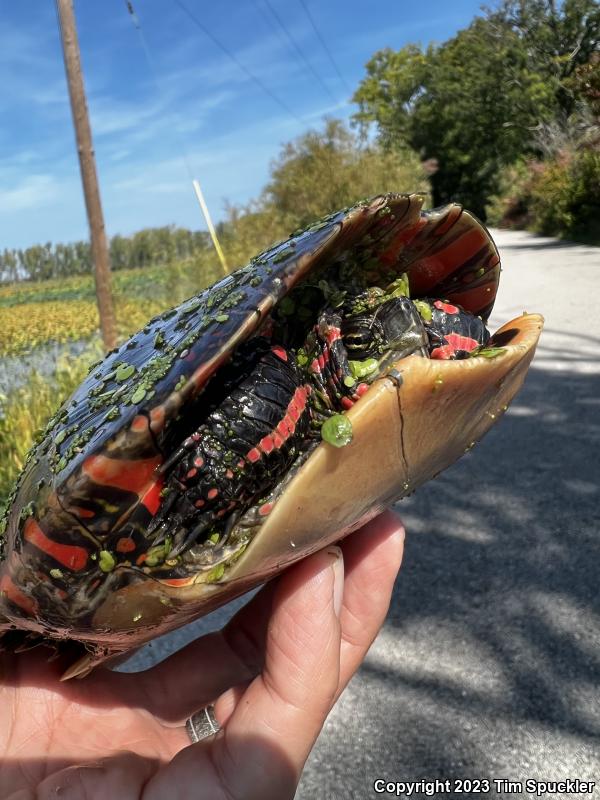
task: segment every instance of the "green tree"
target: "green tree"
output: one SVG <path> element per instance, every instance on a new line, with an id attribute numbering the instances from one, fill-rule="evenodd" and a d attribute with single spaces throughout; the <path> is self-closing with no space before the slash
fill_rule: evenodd
<path id="1" fill-rule="evenodd" d="M 386 150 L 377 144 L 367 145 L 340 120 L 328 119 L 321 130 L 311 130 L 284 146 L 271 167 L 270 180 L 258 199 L 244 207 L 231 206 L 227 208 L 227 220 L 219 226 L 217 231 L 231 266 L 238 266 L 277 240 L 283 239 L 292 231 L 308 224 L 324 215 L 353 203 L 362 198 L 390 191 L 429 193 L 429 184 L 424 170 L 417 155 L 406 147 L 394 150 Z"/>
<path id="2" fill-rule="evenodd" d="M 559 4 L 554 0 L 504 0 L 497 10 L 488 12 L 489 23 L 503 27 L 507 25 L 514 31 L 524 46 L 527 68 L 540 74 L 553 95 L 557 112 L 566 118 L 577 111 L 583 96 L 571 79 L 576 71 L 594 59 L 600 45 L 600 6 L 596 0 L 565 0 Z"/>
<path id="3" fill-rule="evenodd" d="M 499 170 L 526 153 L 536 154 L 535 132 L 559 114 L 570 115 L 576 107 L 578 99 L 568 81 L 579 65 L 588 62 L 598 42 L 598 7 L 595 0 L 566 0 L 558 8 L 553 0 L 506 0 L 500 8 L 474 20 L 468 27 L 442 45 L 424 49 L 411 45 L 398 51 L 380 50 L 367 64 L 367 74 L 353 97 L 360 107 L 354 119 L 364 128 L 374 123 L 383 144 L 390 149 L 406 142 L 425 158 L 437 158 L 439 169 L 431 179 L 435 203 L 457 199 L 484 217 L 486 200 L 493 192 Z"/>
<path id="4" fill-rule="evenodd" d="M 588 62 L 577 67 L 572 74 L 566 81 L 567 88 L 570 89 L 579 100 L 584 102 L 589 109 L 592 119 L 598 124 L 600 121 L 600 52 L 595 52 Z"/>
<path id="5" fill-rule="evenodd" d="M 289 228 L 300 227 L 334 210 L 351 204 L 362 198 L 389 191 L 428 193 L 429 186 L 418 156 L 406 147 L 393 152 L 384 150 L 378 145 L 366 145 L 338 119 L 328 119 L 322 131 L 311 130 L 284 146 L 278 158 L 271 166 L 271 178 L 263 193 L 263 203 L 273 205 Z"/>
<path id="6" fill-rule="evenodd" d="M 111 238 L 110 243 L 110 258 L 112 267 L 115 271 L 127 268 L 130 264 L 130 240 L 118 234 Z"/>

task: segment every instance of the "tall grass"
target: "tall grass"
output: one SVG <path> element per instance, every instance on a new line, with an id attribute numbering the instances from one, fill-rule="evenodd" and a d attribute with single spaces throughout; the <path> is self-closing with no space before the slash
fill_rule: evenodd
<path id="1" fill-rule="evenodd" d="M 97 360 L 101 353 L 99 342 L 77 358 L 65 356 L 58 361 L 55 371 L 48 377 L 44 377 L 34 370 L 25 384 L 5 395 L 0 395 L 0 509 L 24 463 L 27 454 L 37 433 L 44 428 L 48 420 L 64 400 L 70 395 L 85 376 L 91 363 Z"/>

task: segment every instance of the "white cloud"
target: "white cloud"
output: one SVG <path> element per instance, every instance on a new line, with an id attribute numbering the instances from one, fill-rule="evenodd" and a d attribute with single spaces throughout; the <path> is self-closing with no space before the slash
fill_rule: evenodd
<path id="1" fill-rule="evenodd" d="M 60 184 L 51 174 L 33 174 L 23 178 L 15 185 L 11 187 L 0 186 L 0 211 L 5 213 L 24 210 L 30 210 L 43 207 L 56 198 Z"/>

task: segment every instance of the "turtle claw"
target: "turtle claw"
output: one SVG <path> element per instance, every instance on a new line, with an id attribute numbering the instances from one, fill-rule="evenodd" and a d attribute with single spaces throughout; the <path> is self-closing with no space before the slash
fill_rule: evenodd
<path id="1" fill-rule="evenodd" d="M 165 517 L 171 509 L 178 499 L 178 495 L 173 491 L 163 504 L 159 514 L 155 516 L 148 527 L 148 535 L 152 534 L 156 530 L 164 529 L 166 526 Z M 158 540 L 155 544 L 159 544 Z"/>
<path id="2" fill-rule="evenodd" d="M 169 530 L 168 525 L 163 521 L 161 525 L 154 530 L 158 531 L 157 536 L 153 539 L 152 544 L 153 547 L 163 544 L 166 540 Z"/>
<path id="3" fill-rule="evenodd" d="M 75 678 L 80 679 L 85 677 L 93 670 L 92 661 L 92 657 L 90 654 L 86 654 L 72 665 L 61 675 L 60 680 L 62 682 Z"/>
<path id="4" fill-rule="evenodd" d="M 174 538 L 174 543 L 172 548 L 166 559 L 168 560 L 173 559 L 180 555 L 194 545 L 200 535 L 208 528 L 212 521 L 212 514 L 208 518 L 204 517 L 191 531 L 187 531 L 183 528 L 178 531 Z"/>

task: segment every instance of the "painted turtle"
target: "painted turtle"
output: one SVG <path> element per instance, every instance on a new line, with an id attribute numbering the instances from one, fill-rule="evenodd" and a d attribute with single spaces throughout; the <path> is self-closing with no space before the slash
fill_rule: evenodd
<path id="1" fill-rule="evenodd" d="M 83 654 L 65 676 L 83 675 L 99 662 L 129 650 L 216 607 L 279 572 L 290 563 L 343 536 L 438 473 L 472 447 L 502 413 L 524 380 L 543 322 L 538 315 L 523 315 L 490 337 L 484 325 L 495 299 L 500 269 L 498 252 L 483 225 L 456 204 L 422 213 L 422 197 L 389 194 L 344 209 L 295 234 L 198 295 L 154 319 L 98 365 L 52 419 L 33 450 L 11 496 L 5 518 L 0 581 L 0 627 L 6 644 L 66 639 L 81 643 Z"/>

